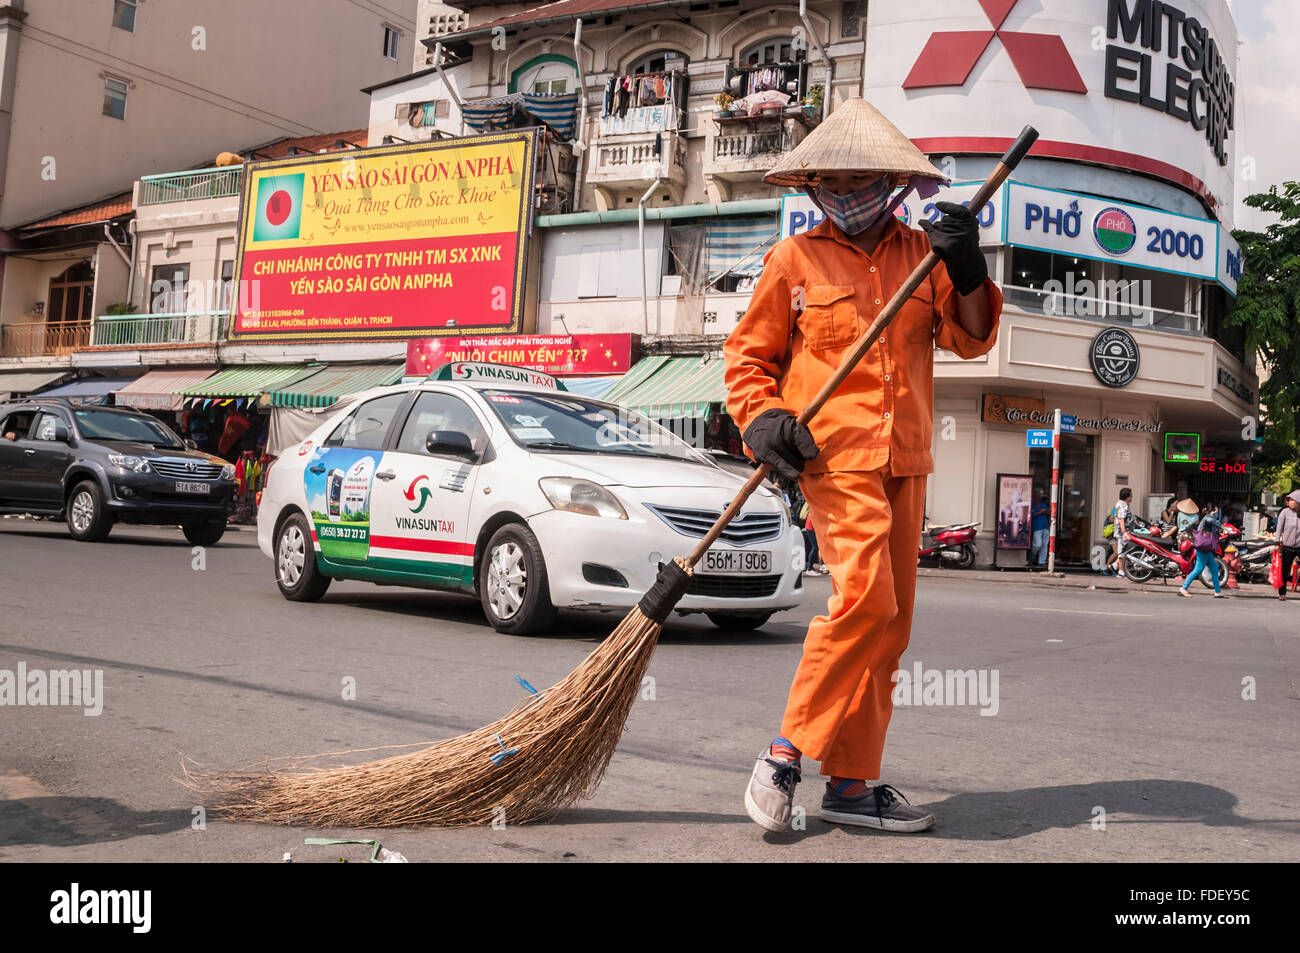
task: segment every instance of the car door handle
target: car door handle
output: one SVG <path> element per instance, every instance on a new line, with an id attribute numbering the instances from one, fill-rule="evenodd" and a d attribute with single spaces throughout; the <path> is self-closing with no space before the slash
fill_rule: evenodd
<path id="1" fill-rule="evenodd" d="M 309 467 L 310 472 L 318 474 L 322 473 L 326 470 L 324 466 L 315 466 L 310 468 Z"/>
<path id="2" fill-rule="evenodd" d="M 36 452 L 36 450 L 28 448 L 24 450 L 25 455 L 34 455 Z"/>
<path id="3" fill-rule="evenodd" d="M 392 471 L 382 471 L 375 474 L 375 478 L 387 481 L 395 478 L 396 474 Z"/>

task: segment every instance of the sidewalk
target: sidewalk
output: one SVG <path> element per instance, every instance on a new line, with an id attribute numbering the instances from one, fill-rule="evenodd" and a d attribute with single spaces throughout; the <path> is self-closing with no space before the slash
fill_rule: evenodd
<path id="1" fill-rule="evenodd" d="M 1019 569 L 1000 570 L 991 568 L 966 570 L 922 566 L 918 570 L 918 579 L 946 579 L 979 582 L 1007 583 L 1059 589 L 1074 589 L 1121 592 L 1163 592 L 1175 597 L 1183 579 L 1169 579 L 1164 586 L 1157 577 L 1144 584 L 1133 583 L 1127 579 L 1074 568 L 1064 570 L 1061 578 L 1048 577 L 1044 571 Z M 1237 590 L 1229 589 L 1225 584 L 1223 590 L 1231 598 L 1264 598 L 1276 601 L 1277 592 L 1263 583 L 1241 584 Z M 1191 586 L 1192 596 L 1212 595 L 1212 591 L 1197 582 Z M 1300 593 L 1289 597 L 1300 602 Z"/>

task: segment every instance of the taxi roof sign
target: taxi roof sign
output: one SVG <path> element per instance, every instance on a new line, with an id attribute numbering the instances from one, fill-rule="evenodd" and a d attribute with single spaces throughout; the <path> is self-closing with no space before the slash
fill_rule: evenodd
<path id="1" fill-rule="evenodd" d="M 567 390 L 559 380 L 553 376 L 527 368 L 505 365 L 480 362 L 453 362 L 437 367 L 425 380 L 476 382 L 487 382 L 497 384 L 519 384 L 562 391 Z"/>

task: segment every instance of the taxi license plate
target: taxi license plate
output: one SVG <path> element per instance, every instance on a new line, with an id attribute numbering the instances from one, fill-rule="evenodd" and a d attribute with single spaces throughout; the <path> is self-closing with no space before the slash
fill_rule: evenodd
<path id="1" fill-rule="evenodd" d="M 175 485 L 175 492 L 180 493 L 206 494 L 210 494 L 210 487 L 207 483 L 185 482 L 177 482 Z"/>
<path id="2" fill-rule="evenodd" d="M 725 574 L 754 575 L 771 573 L 771 551 L 722 550 L 706 552 L 702 561 L 697 567 L 697 571 L 707 574 Z"/>

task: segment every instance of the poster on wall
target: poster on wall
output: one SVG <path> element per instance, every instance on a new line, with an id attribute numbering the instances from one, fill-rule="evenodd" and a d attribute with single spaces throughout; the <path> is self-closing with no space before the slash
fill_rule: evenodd
<path id="1" fill-rule="evenodd" d="M 244 167 L 231 336 L 245 340 L 340 340 L 464 334 L 468 332 L 518 333 L 522 329 L 527 245 L 532 215 L 537 130 L 525 129 L 436 142 L 327 153 L 250 163 Z"/>
<path id="2" fill-rule="evenodd" d="M 996 532 L 996 549 L 1029 550 L 1031 538 L 1031 518 L 1033 479 L 1032 475 L 1012 474 L 997 474 L 998 493 L 997 500 L 998 521 Z"/>

